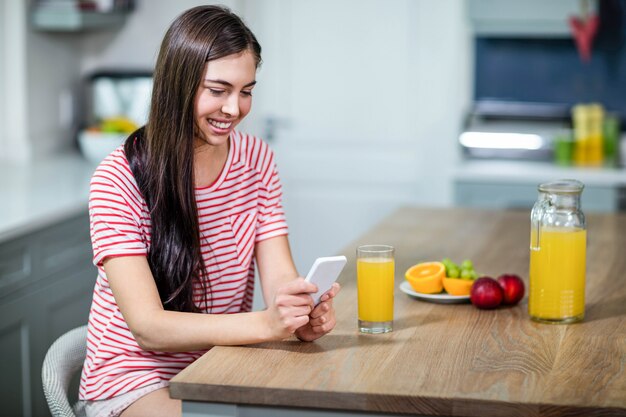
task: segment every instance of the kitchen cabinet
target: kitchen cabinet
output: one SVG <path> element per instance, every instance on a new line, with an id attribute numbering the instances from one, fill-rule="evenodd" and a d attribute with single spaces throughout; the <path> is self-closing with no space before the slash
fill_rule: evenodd
<path id="1" fill-rule="evenodd" d="M 503 37 L 554 37 L 571 38 L 571 30 L 568 23 L 569 16 L 580 16 L 582 13 L 580 0 L 527 0 L 522 2 L 514 0 L 469 0 L 469 15 L 474 33 L 478 36 Z M 593 0 L 589 2 L 589 12 L 594 13 L 598 10 L 597 1 Z"/>
<path id="2" fill-rule="evenodd" d="M 120 26 L 124 23 L 127 16 L 130 10 L 130 6 L 104 11 L 94 10 L 81 10 L 78 5 L 70 2 L 61 2 L 49 1 L 36 4 L 31 15 L 32 24 L 35 29 L 42 31 L 72 32 Z"/>
<path id="3" fill-rule="evenodd" d="M 75 152 L 53 156 L 33 163 L 0 161 L 0 270 L 0 354 L 3 359 L 0 377 L 0 415 L 30 417 L 49 416 L 41 382 L 41 367 L 48 348 L 58 336 L 73 328 L 86 323 L 97 272 L 93 265 L 88 216 L 88 195 L 90 179 L 95 167 Z"/>
<path id="4" fill-rule="evenodd" d="M 82 215 L 76 215 L 39 229 L 0 243 L 0 355 L 4 358 L 3 371 L 0 375 L 0 402 L 3 416 L 49 416 L 48 408 L 43 394 L 41 379 L 42 363 L 48 348 L 60 335 L 71 329 L 87 322 L 92 293 L 97 272 L 91 261 L 91 248 L 87 210 Z"/>
<path id="5" fill-rule="evenodd" d="M 528 209 L 529 213 L 537 199 L 538 193 L 537 189 L 538 183 L 514 184 L 462 181 L 456 181 L 454 188 L 455 203 L 459 206 L 481 208 L 506 209 Z M 611 187 L 587 186 L 584 190 L 581 203 L 584 211 L 591 212 L 613 212 L 619 209 L 620 188 Z"/>
<path id="6" fill-rule="evenodd" d="M 32 18 L 33 25 L 36 29 L 46 31 L 63 31 L 67 32 L 115 26 L 120 26 L 125 20 L 127 14 L 123 13 L 77 12 L 79 11 L 63 14 L 55 13 L 51 13 L 43 11 L 34 11 Z"/>

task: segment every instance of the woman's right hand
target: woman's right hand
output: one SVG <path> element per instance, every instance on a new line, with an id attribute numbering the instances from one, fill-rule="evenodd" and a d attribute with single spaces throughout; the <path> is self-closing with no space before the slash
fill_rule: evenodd
<path id="1" fill-rule="evenodd" d="M 309 315 L 314 308 L 313 301 L 311 294 L 317 292 L 317 286 L 304 280 L 300 277 L 285 284 L 278 289 L 271 304 L 266 311 L 268 326 L 271 340 L 282 340 L 289 337 L 294 334 L 297 329 L 305 325 L 309 322 Z"/>

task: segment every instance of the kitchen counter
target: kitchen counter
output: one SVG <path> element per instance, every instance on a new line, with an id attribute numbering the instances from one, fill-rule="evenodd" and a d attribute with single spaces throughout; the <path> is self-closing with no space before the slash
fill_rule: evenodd
<path id="1" fill-rule="evenodd" d="M 442 416 L 626 416 L 626 287 L 622 278 L 626 265 L 622 251 L 626 246 L 626 214 L 591 214 L 587 216 L 589 237 L 585 321 L 571 325 L 549 325 L 532 322 L 527 315 L 527 297 L 518 306 L 479 311 L 470 304 L 443 305 L 416 300 L 401 292 L 398 287 L 407 268 L 418 262 L 449 257 L 454 260 L 472 259 L 477 270 L 492 276 L 507 272 L 520 274 L 528 285 L 530 212 L 497 210 L 404 208 L 398 211 L 345 249 L 349 261 L 340 278 L 343 289 L 335 300 L 337 324 L 333 332 L 312 343 L 303 343 L 293 340 L 238 347 L 215 347 L 171 380 L 170 396 L 183 399 L 183 416 L 279 416 L 296 415 L 306 409 L 306 416 L 332 414 L 336 410 L 348 411 L 353 415 L 372 413 Z M 357 332 L 357 309 L 355 247 L 366 243 L 386 243 L 396 247 L 396 279 L 394 332 L 380 335 L 362 335 Z"/>
<path id="2" fill-rule="evenodd" d="M 0 161 L 0 231 L 0 243 L 76 215 L 81 212 L 87 212 L 88 202 L 89 183 L 96 166 L 85 160 L 77 151 L 48 157 L 44 160 L 31 161 L 23 163 Z"/>
<path id="3" fill-rule="evenodd" d="M 454 169 L 453 180 L 454 203 L 458 206 L 479 208 L 502 209 L 518 208 L 530 210 L 537 198 L 537 186 L 542 183 L 560 179 L 578 179 L 586 185 L 582 195 L 582 206 L 585 213 L 626 211 L 626 168 L 591 168 L 563 167 L 548 162 L 480 160 L 469 160 L 461 163 Z"/>
<path id="4" fill-rule="evenodd" d="M 455 180 L 472 181 L 488 181 L 496 183 L 533 183 L 537 185 L 541 183 L 553 180 L 569 178 L 578 180 L 589 186 L 616 187 L 626 185 L 626 168 L 612 168 L 566 167 L 544 162 L 520 161 L 492 161 L 472 160 L 463 162 L 456 167 L 453 176 Z"/>

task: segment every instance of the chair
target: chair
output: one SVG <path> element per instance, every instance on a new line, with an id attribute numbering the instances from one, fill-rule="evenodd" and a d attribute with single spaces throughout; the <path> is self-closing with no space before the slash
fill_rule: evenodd
<path id="1" fill-rule="evenodd" d="M 85 325 L 73 329 L 60 336 L 51 346 L 48 350 L 43 363 L 42 374 L 43 390 L 51 413 L 53 417 L 76 417 L 85 416 L 83 408 L 74 410 L 69 402 L 68 395 L 68 388 L 73 376 L 82 368 L 86 355 L 87 326 Z"/>

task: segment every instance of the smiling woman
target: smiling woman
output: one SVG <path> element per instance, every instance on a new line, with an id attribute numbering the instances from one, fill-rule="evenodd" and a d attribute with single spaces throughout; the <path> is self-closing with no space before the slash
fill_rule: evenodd
<path id="1" fill-rule="evenodd" d="M 294 335 L 303 341 L 314 341 L 334 329 L 335 322 L 332 300 L 339 290 L 338 283 L 325 293 L 316 306 L 310 296 L 318 287 L 298 276 L 290 251 L 280 183 L 273 152 L 263 140 L 234 129 L 249 114 L 262 50 L 256 38 L 239 17 L 221 6 L 198 6 L 183 13 L 172 23 L 163 40 L 156 63 L 148 121 L 100 164 L 92 178 L 89 203 L 92 245 L 98 273 L 88 325 L 87 355 L 81 379 L 80 396 L 89 416 L 180 416 L 180 401 L 169 398 L 168 384 L 171 378 L 213 346 L 248 344 L 285 339 Z M 256 264 L 267 310 L 251 312 Z"/>

